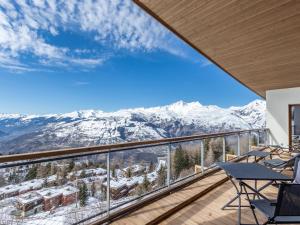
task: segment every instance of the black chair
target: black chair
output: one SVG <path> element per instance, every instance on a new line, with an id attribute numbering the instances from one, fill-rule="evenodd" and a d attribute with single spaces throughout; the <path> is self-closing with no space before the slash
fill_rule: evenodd
<path id="1" fill-rule="evenodd" d="M 294 174 L 293 172 L 294 183 L 300 184 L 300 168 L 297 167 L 299 167 L 300 157 L 299 155 L 297 158 L 296 156 L 294 167 Z"/>
<path id="2" fill-rule="evenodd" d="M 257 225 L 259 225 L 259 223 L 256 215 L 255 210 L 256 209 L 260 211 L 267 217 L 267 221 L 262 224 L 300 224 L 300 184 L 287 184 L 285 183 L 280 185 L 277 201 L 259 200 L 252 200 L 251 201 L 247 193 L 247 197 L 250 203 L 251 208 Z"/>
<path id="3" fill-rule="evenodd" d="M 270 167 L 269 168 L 278 170 L 280 172 L 287 168 L 292 168 L 290 169 L 294 170 L 294 166 L 296 158 L 300 156 L 300 154 L 297 154 L 288 160 L 276 159 L 264 160 L 263 163 L 266 167 Z"/>
<path id="4" fill-rule="evenodd" d="M 299 152 L 299 145 L 290 145 L 283 147 L 285 146 L 275 145 L 268 145 L 268 147 L 273 149 L 272 154 L 273 155 L 279 155 L 279 156 L 284 153 L 295 153 Z"/>

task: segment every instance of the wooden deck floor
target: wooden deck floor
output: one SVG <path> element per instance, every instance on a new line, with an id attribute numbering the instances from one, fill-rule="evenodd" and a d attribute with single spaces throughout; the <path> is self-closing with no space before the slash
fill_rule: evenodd
<path id="1" fill-rule="evenodd" d="M 183 189 L 165 197 L 130 214 L 114 222 L 115 225 L 154 224 L 170 224 L 174 225 L 185 224 L 226 225 L 235 224 L 237 223 L 237 210 L 235 209 L 221 210 L 221 207 L 233 197 L 235 196 L 236 192 L 232 184 L 228 181 L 218 186 L 208 193 L 207 193 L 183 208 L 179 210 L 173 211 L 179 205 L 196 195 L 202 192 L 212 185 L 217 183 L 226 178 L 224 172 L 220 171 L 213 175 L 205 178 Z M 248 208 L 242 208 L 242 223 L 254 224 L 254 219 L 251 210 Z M 271 186 L 264 191 L 265 195 L 276 199 L 278 189 Z M 264 217 L 258 213 L 260 223 L 266 220 Z M 166 214 L 170 215 L 162 220 L 157 220 Z M 241 203 L 248 204 L 244 198 Z"/>
<path id="2" fill-rule="evenodd" d="M 235 196 L 235 190 L 230 182 L 226 182 L 226 183 L 217 188 L 213 191 L 204 197 L 199 199 L 193 203 L 181 210 L 162 222 L 161 224 L 190 224 L 225 225 L 236 224 L 237 220 L 237 210 L 235 209 L 221 210 L 221 207 L 233 197 Z M 249 224 L 255 224 L 252 212 L 249 208 L 242 208 L 242 223 Z M 269 196 L 276 197 L 276 188 L 273 187 L 268 189 L 265 193 Z M 265 219 L 261 214 L 259 217 L 259 221 L 263 222 Z M 243 204 L 247 204 L 246 200 L 242 200 Z"/>
<path id="3" fill-rule="evenodd" d="M 161 222 L 160 224 L 170 224 L 175 225 L 186 224 L 225 225 L 236 224 L 237 218 L 237 210 L 235 209 L 221 210 L 221 207 L 232 198 L 235 196 L 235 190 L 232 184 L 228 180 L 227 182 L 180 210 Z M 201 183 L 196 183 L 180 191 L 170 195 L 131 214 L 113 223 L 118 225 L 137 224 L 156 224 L 155 219 L 175 207 L 183 201 L 207 188 L 208 186 L 225 177 L 224 173 L 219 173 L 210 177 L 210 180 L 202 180 Z M 242 223 L 254 224 L 253 216 L 249 208 L 242 208 Z M 277 189 L 273 187 L 270 187 L 264 192 L 267 196 L 276 197 Z M 259 216 L 260 221 L 264 221 L 264 217 Z M 247 204 L 246 199 L 241 202 Z"/>

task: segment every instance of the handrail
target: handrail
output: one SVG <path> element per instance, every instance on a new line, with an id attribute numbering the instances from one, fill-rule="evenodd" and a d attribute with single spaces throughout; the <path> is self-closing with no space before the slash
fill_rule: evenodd
<path id="1" fill-rule="evenodd" d="M 35 164 L 36 168 L 46 161 L 48 166 L 50 162 L 71 159 L 79 160 L 82 157 L 105 154 L 101 158 L 102 162 L 106 159 L 106 165 L 98 165 L 106 171 L 106 186 L 101 186 L 101 192 L 106 192 L 106 200 L 99 200 L 100 203 L 106 205 L 106 209 L 79 219 L 73 224 L 81 224 L 82 222 L 101 217 L 106 213 L 110 216 L 102 219 L 107 220 L 115 218 L 114 209 L 126 207 L 125 211 L 130 211 L 159 197 L 169 193 L 177 188 L 194 181 L 208 173 L 215 170 L 214 161 L 205 164 L 204 159 L 205 148 L 204 141 L 212 138 L 221 138 L 222 147 L 218 146 L 219 150 L 223 155 L 222 159 L 213 159 L 225 161 L 233 159 L 226 159 L 226 137 L 232 136 L 237 140 L 237 148 L 234 153 L 235 157 L 233 160 L 241 160 L 245 155 L 241 151 L 241 144 L 240 139 L 242 134 L 247 134 L 244 136 L 248 138 L 249 145 L 244 147 L 247 152 L 251 150 L 251 139 L 255 133 L 256 145 L 260 145 L 260 140 L 261 134 L 268 135 L 268 129 L 252 129 L 250 130 L 242 130 L 236 131 L 179 137 L 154 140 L 131 142 L 115 144 L 87 147 L 63 149 L 50 151 L 43 151 L 19 154 L 0 156 L 0 169 L 4 169 L 7 171 L 14 171 L 15 168 L 29 168 L 31 167 L 19 167 L 21 166 Z M 111 164 L 113 156 L 111 153 L 141 149 L 142 150 L 150 149 L 159 146 L 164 146 L 168 147 L 162 152 L 167 155 L 166 162 L 166 177 L 164 183 L 159 186 L 150 189 L 140 195 L 132 196 L 133 198 L 126 199 L 122 202 L 115 203 L 111 205 L 111 196 L 112 192 L 111 187 Z M 182 143 L 192 142 L 197 140 L 198 155 L 200 162 L 195 163 L 202 168 L 191 173 L 192 174 L 176 177 L 171 177 L 171 152 L 176 151 L 175 144 Z M 264 136 L 264 142 L 266 145 L 266 140 Z M 47 177 L 41 177 L 47 180 Z M 20 181 L 26 181 L 26 178 Z M 12 183 L 16 182 L 12 179 Z M 78 183 L 74 184 L 78 187 Z M 122 211 L 121 209 L 116 215 Z M 113 212 L 112 217 L 110 213 Z"/>
<path id="2" fill-rule="evenodd" d="M 172 144 L 176 143 L 196 140 L 200 140 L 210 138 L 214 138 L 235 135 L 252 132 L 256 132 L 268 130 L 264 128 L 265 129 L 255 129 L 226 132 L 199 135 L 183 136 L 181 137 L 167 138 L 155 140 L 139 141 L 105 145 L 86 147 L 70 148 L 55 150 L 39 151 L 35 152 L 25 153 L 10 155 L 4 155 L 0 156 L 0 163 L 4 163 L 27 160 L 32 160 L 46 158 L 56 157 L 71 156 L 69 155 L 76 156 L 81 156 L 85 154 L 87 155 L 94 154 L 102 154 L 110 152 L 114 152 L 128 150 L 139 148 L 153 147 L 168 144 Z"/>

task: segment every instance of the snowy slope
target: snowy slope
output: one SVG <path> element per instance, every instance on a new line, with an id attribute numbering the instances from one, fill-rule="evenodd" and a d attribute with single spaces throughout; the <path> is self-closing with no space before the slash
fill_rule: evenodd
<path id="1" fill-rule="evenodd" d="M 55 149 L 65 147 L 87 146 L 120 142 L 137 140 L 154 139 L 169 137 L 244 129 L 259 128 L 265 126 L 265 101 L 257 100 L 241 107 L 221 108 L 217 106 L 206 106 L 202 105 L 198 102 L 187 103 L 180 101 L 170 105 L 160 107 L 128 109 L 114 112 L 105 112 L 97 110 L 91 110 L 77 111 L 65 114 L 35 115 L 0 114 L 0 153 L 31 151 L 47 149 Z"/>

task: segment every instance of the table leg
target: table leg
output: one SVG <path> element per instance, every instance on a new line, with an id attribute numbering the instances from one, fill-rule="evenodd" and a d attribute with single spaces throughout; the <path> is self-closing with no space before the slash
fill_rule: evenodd
<path id="1" fill-rule="evenodd" d="M 242 186 L 242 182 L 239 182 L 239 188 L 240 186 L 239 195 L 239 201 L 238 205 L 239 203 L 238 210 L 238 223 L 236 224 L 240 225 L 241 223 L 241 200 Z"/>

